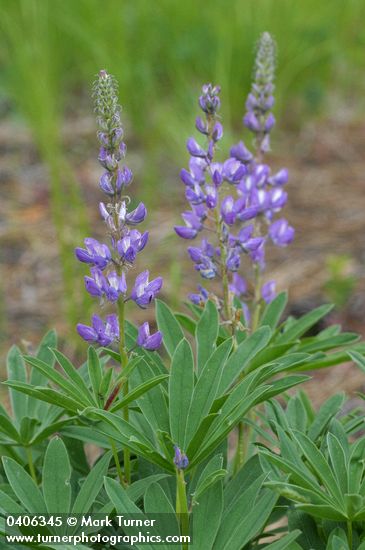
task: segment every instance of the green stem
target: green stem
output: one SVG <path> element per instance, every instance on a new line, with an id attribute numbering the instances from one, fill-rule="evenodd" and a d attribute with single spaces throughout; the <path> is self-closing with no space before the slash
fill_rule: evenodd
<path id="1" fill-rule="evenodd" d="M 116 446 L 113 440 L 111 438 L 110 440 L 111 448 L 113 456 L 117 471 L 118 475 L 121 485 L 124 485 L 123 473 L 121 467 L 118 455 Z"/>
<path id="2" fill-rule="evenodd" d="M 353 534 L 352 523 L 349 519 L 349 521 L 347 521 L 347 534 L 349 549 L 352 550 L 353 546 Z"/>
<path id="3" fill-rule="evenodd" d="M 261 277 L 260 268 L 256 263 L 254 270 L 254 297 L 252 321 L 252 332 L 254 332 L 258 327 L 260 319 L 261 307 Z"/>
<path id="4" fill-rule="evenodd" d="M 28 447 L 25 448 L 28 461 L 29 469 L 31 475 L 36 485 L 38 484 L 37 478 L 34 466 L 31 449 Z"/>
<path id="5" fill-rule="evenodd" d="M 118 313 L 120 334 L 119 337 L 119 347 L 121 363 L 122 374 L 128 363 L 128 356 L 125 344 L 125 334 L 124 330 L 125 312 L 125 304 L 123 299 L 118 299 Z M 124 475 L 126 483 L 130 485 L 131 479 L 131 472 L 130 453 L 128 448 L 124 447 Z M 123 416 L 124 420 L 129 421 L 129 411 L 127 405 L 123 410 Z M 123 397 L 127 396 L 129 389 L 128 381 L 127 380 L 123 386 Z"/>
<path id="6" fill-rule="evenodd" d="M 189 515 L 187 498 L 186 491 L 186 485 L 183 470 L 177 469 L 176 472 L 176 513 L 179 518 L 180 522 L 181 531 L 181 535 L 188 536 L 189 534 Z M 182 550 L 188 550 L 188 543 L 183 543 Z"/>

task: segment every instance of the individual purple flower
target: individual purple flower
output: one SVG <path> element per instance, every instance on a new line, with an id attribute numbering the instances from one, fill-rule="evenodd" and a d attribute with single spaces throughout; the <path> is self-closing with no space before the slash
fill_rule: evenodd
<path id="1" fill-rule="evenodd" d="M 240 267 L 241 259 L 239 251 L 235 248 L 228 250 L 228 253 L 226 263 L 227 269 L 232 272 L 236 272 L 239 268 Z"/>
<path id="2" fill-rule="evenodd" d="M 192 303 L 197 304 L 195 305 L 200 305 L 204 304 L 207 300 L 209 296 L 209 294 L 207 290 L 200 285 L 198 285 L 198 287 L 199 293 L 192 293 L 188 295 L 188 296 Z"/>
<path id="3" fill-rule="evenodd" d="M 295 232 L 293 227 L 289 225 L 286 219 L 282 218 L 272 223 L 269 229 L 269 234 L 272 240 L 275 245 L 281 247 L 285 247 L 293 241 Z"/>
<path id="4" fill-rule="evenodd" d="M 84 277 L 85 285 L 86 289 L 90 295 L 95 296 L 102 297 L 105 292 L 107 287 L 107 283 L 106 279 L 100 269 L 94 266 L 91 270 L 91 277 L 87 276 Z"/>
<path id="5" fill-rule="evenodd" d="M 195 139 L 191 137 L 192 138 L 189 138 L 186 145 L 188 151 L 191 156 L 204 158 L 207 156 L 207 152 L 197 143 Z"/>
<path id="6" fill-rule="evenodd" d="M 276 294 L 276 285 L 275 281 L 272 280 L 267 282 L 262 286 L 261 291 L 261 295 L 264 301 L 268 304 L 275 298 Z"/>
<path id="7" fill-rule="evenodd" d="M 162 287 L 163 281 L 162 277 L 158 277 L 149 283 L 149 271 L 147 270 L 137 275 L 134 286 L 131 293 L 131 299 L 137 303 L 144 310 L 152 301 L 156 296 Z"/>
<path id="8" fill-rule="evenodd" d="M 112 196 L 115 194 L 115 190 L 112 183 L 112 173 L 110 172 L 104 172 L 101 177 L 99 183 L 100 187 L 104 193 L 108 194 L 108 195 Z"/>
<path id="9" fill-rule="evenodd" d="M 108 299 L 111 303 L 115 302 L 119 299 L 120 295 L 125 295 L 127 291 L 127 287 L 126 280 L 124 271 L 120 276 L 115 271 L 108 273 L 107 278 L 108 285 L 106 288 L 105 293 Z"/>
<path id="10" fill-rule="evenodd" d="M 133 174 L 131 170 L 126 166 L 125 166 L 117 171 L 116 182 L 116 191 L 121 192 L 125 187 L 129 186 L 132 181 L 133 177 Z"/>
<path id="11" fill-rule="evenodd" d="M 239 142 L 239 143 L 231 147 L 230 152 L 231 157 L 232 157 L 244 163 L 248 163 L 252 161 L 253 157 L 252 153 L 248 150 L 242 141 Z"/>
<path id="12" fill-rule="evenodd" d="M 174 459 L 173 461 L 178 470 L 183 470 L 187 468 L 189 464 L 189 461 L 185 453 L 183 453 L 179 447 L 175 445 L 174 447 L 175 453 Z"/>
<path id="13" fill-rule="evenodd" d="M 233 197 L 231 196 L 226 196 L 223 200 L 221 206 L 220 212 L 223 219 L 228 225 L 233 225 L 235 222 L 236 218 L 235 201 Z"/>
<path id="14" fill-rule="evenodd" d="M 75 254 L 79 261 L 93 265 L 98 266 L 102 271 L 107 266 L 111 259 L 111 254 L 109 249 L 107 245 L 101 243 L 95 239 L 91 238 L 86 238 L 84 241 L 86 249 L 81 248 L 77 247 L 75 250 Z"/>
<path id="15" fill-rule="evenodd" d="M 124 237 L 117 242 L 117 250 L 123 262 L 126 262 L 130 264 L 134 262 L 138 252 L 142 251 L 146 245 L 148 238 L 148 231 L 142 234 L 137 230 L 133 229 L 128 232 Z"/>
<path id="16" fill-rule="evenodd" d="M 119 337 L 119 323 L 116 315 L 110 315 L 106 316 L 105 324 L 100 317 L 94 314 L 92 317 L 92 327 L 86 325 L 80 324 L 77 325 L 77 330 L 80 336 L 89 343 L 95 342 L 102 346 L 107 346 Z"/>
<path id="17" fill-rule="evenodd" d="M 271 185 L 275 186 L 280 185 L 278 186 L 284 185 L 287 183 L 288 179 L 288 171 L 285 167 L 275 174 L 268 179 L 268 181 Z"/>
<path id="18" fill-rule="evenodd" d="M 224 179 L 230 183 L 234 184 L 239 182 L 246 173 L 246 167 L 239 161 L 233 158 L 231 158 L 224 162 L 223 167 L 223 175 Z"/>
<path id="19" fill-rule="evenodd" d="M 185 196 L 189 203 L 193 205 L 198 205 L 206 201 L 206 197 L 200 185 L 196 183 L 193 187 L 187 186 L 185 190 Z"/>
<path id="20" fill-rule="evenodd" d="M 232 281 L 229 287 L 230 291 L 234 294 L 239 297 L 246 293 L 247 291 L 247 284 L 246 280 L 237 273 L 233 273 L 232 280 Z"/>
<path id="21" fill-rule="evenodd" d="M 144 204 L 141 201 L 137 207 L 137 208 L 127 214 L 125 218 L 128 225 L 137 225 L 144 221 L 145 218 L 147 214 L 147 210 Z"/>
<path id="22" fill-rule="evenodd" d="M 145 322 L 139 327 L 138 332 L 137 342 L 138 346 L 142 347 L 149 351 L 154 351 L 159 348 L 162 342 L 163 334 L 159 331 L 158 331 L 151 335 L 150 332 L 149 323 Z"/>
<path id="23" fill-rule="evenodd" d="M 175 226 L 174 228 L 177 235 L 185 239 L 194 239 L 202 228 L 202 222 L 200 217 L 194 212 L 183 212 L 182 217 L 185 222 L 186 226 Z"/>

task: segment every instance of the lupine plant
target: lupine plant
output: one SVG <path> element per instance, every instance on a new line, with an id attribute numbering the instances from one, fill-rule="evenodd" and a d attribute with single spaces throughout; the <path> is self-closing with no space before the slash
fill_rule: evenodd
<path id="1" fill-rule="evenodd" d="M 9 353 L 7 385 L 11 407 L 1 407 L 0 442 L 2 461 L 0 496 L 1 532 L 8 534 L 4 520 L 8 514 L 105 514 L 113 520 L 110 525 L 84 528 L 83 534 L 104 536 L 103 545 L 73 539 L 72 548 L 131 548 L 130 540 L 117 541 L 117 535 L 132 536 L 131 526 L 116 527 L 115 514 L 145 518 L 158 513 L 162 523 L 151 531 L 156 534 L 177 534 L 185 537 L 173 545 L 163 541 L 158 547 L 205 550 L 334 550 L 365 550 L 364 412 L 350 407 L 341 393 L 332 397 L 316 412 L 302 388 L 296 395 L 291 389 L 309 380 L 308 372 L 353 360 L 364 370 L 365 347 L 356 334 L 341 331 L 340 325 L 329 326 L 310 337 L 308 333 L 332 308 L 325 304 L 297 319 L 285 316 L 287 293 L 276 293 L 275 282 L 265 275 L 265 251 L 268 245 L 287 246 L 294 238 L 294 230 L 279 213 L 286 203 L 287 169 L 273 173 L 266 161 L 273 125 L 275 46 L 270 34 L 264 33 L 259 41 L 252 88 L 245 105 L 244 127 L 254 135 L 252 153 L 242 141 L 230 148 L 230 158 L 217 159 L 223 145 L 223 127 L 219 117 L 220 86 L 204 85 L 198 103 L 204 115 L 196 120 L 196 129 L 205 139 L 204 145 L 193 138 L 188 138 L 189 168 L 180 172 L 190 209 L 182 214 L 185 225 L 174 227 L 180 237 L 193 241 L 200 233 L 205 235 L 200 245 L 187 248 L 196 270 L 207 282 L 191 298 L 184 311 L 175 312 L 165 303 L 156 299 L 156 329 L 145 322 L 137 328 L 125 318 L 128 300 L 145 310 L 163 287 L 161 276 L 150 281 L 148 269 L 135 273 L 137 259 L 147 243 L 148 233 L 137 229 L 147 216 L 143 202 L 132 209 L 127 191 L 132 181 L 132 171 L 123 163 L 126 154 L 116 80 L 104 70 L 99 73 L 93 91 L 98 130 L 99 161 L 103 169 L 99 184 L 106 198 L 98 206 L 105 224 L 107 243 L 89 237 L 75 252 L 76 258 L 91 269 L 85 277 L 85 288 L 106 309 L 104 318 L 94 313 L 90 324 L 77 324 L 78 334 L 89 344 L 86 361 L 77 368 L 58 348 L 54 331 L 47 334 L 35 355 L 13 347 Z M 80 525 L 57 527 L 49 522 L 41 531 L 45 535 L 80 536 Z M 37 525 L 13 525 L 12 534 L 37 534 Z M 88 443 L 99 449 L 92 467 L 87 457 Z M 46 539 L 42 544 L 27 542 L 27 547 L 59 548 Z M 157 548 L 135 541 L 134 548 Z"/>

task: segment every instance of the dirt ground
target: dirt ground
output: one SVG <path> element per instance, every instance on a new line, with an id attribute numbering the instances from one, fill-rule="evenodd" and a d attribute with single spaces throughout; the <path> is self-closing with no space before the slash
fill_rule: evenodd
<path id="1" fill-rule="evenodd" d="M 365 335 L 365 123 L 348 124 L 338 119 L 307 125 L 300 133 L 283 136 L 275 143 L 275 151 L 282 151 L 272 159 L 275 167 L 287 166 L 290 172 L 289 199 L 286 214 L 296 231 L 295 242 L 286 249 L 276 249 L 269 257 L 268 263 L 280 289 L 289 288 L 292 311 L 305 311 L 308 307 L 324 302 L 323 286 L 328 278 L 326 259 L 329 254 L 345 254 L 351 257 L 348 269 L 356 279 L 356 287 L 346 306 L 331 319 L 342 322 L 344 329 L 357 331 Z M 0 260 L 1 267 L 0 336 L 0 354 L 3 359 L 9 345 L 22 339 L 37 342 L 45 329 L 55 324 L 62 336 L 68 330 L 62 319 L 55 319 L 55 311 L 62 298 L 62 283 L 54 232 L 50 218 L 47 170 L 40 161 L 28 131 L 17 123 L 3 122 L 0 126 Z M 168 279 L 168 265 L 172 248 L 175 259 L 185 258 L 184 243 L 172 236 L 172 228 L 178 217 L 178 208 L 173 212 L 160 207 L 149 215 L 148 227 L 151 231 L 151 241 L 155 244 L 151 259 L 159 271 L 163 265 Z M 365 375 L 349 364 L 316 374 L 315 380 L 307 385 L 317 404 L 327 395 L 342 388 L 350 393 L 357 389 L 365 389 Z M 99 169 L 93 157 L 84 158 L 78 154 L 75 170 L 92 210 L 101 198 L 96 184 Z M 65 127 L 65 139 L 70 141 L 70 149 L 74 140 L 93 139 L 93 121 L 83 118 L 70 128 Z M 186 295 L 198 281 L 187 262 L 183 269 L 181 294 Z M 182 201 L 182 190 L 176 174 L 176 197 Z M 169 285 L 168 281 L 164 290 L 168 295 Z M 154 250 L 160 250 L 156 257 Z"/>

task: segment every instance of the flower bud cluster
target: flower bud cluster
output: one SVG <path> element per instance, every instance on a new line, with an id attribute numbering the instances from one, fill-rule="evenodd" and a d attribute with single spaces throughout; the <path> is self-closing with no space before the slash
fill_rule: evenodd
<path id="1" fill-rule="evenodd" d="M 105 170 L 100 179 L 100 187 L 107 199 L 99 205 L 100 214 L 106 224 L 110 240 L 110 246 L 90 237 L 84 240 L 85 248 L 76 248 L 75 253 L 78 260 L 90 265 L 90 276 L 85 276 L 85 288 L 91 295 L 100 299 L 101 303 L 106 301 L 111 303 L 124 302 L 131 299 L 141 308 L 146 308 L 153 300 L 161 288 L 163 282 L 161 276 L 149 282 L 149 270 L 144 271 L 137 276 L 129 293 L 126 277 L 129 270 L 134 264 L 138 254 L 145 248 L 148 240 L 148 232 L 140 232 L 136 227 L 146 219 L 147 211 L 145 206 L 142 202 L 134 209 L 129 211 L 130 198 L 122 194 L 132 181 L 132 171 L 122 163 L 126 152 L 126 147 L 123 141 L 123 129 L 120 116 L 121 109 L 118 103 L 118 87 L 114 78 L 104 70 L 99 73 L 93 91 L 98 127 L 98 139 L 100 143 L 99 162 Z M 108 315 L 105 322 L 94 314 L 91 327 L 79 323 L 77 329 L 81 337 L 90 342 L 96 342 L 104 346 L 119 339 L 121 329 L 117 315 Z M 137 344 L 150 350 L 158 349 L 163 337 L 160 332 L 150 335 L 148 323 L 144 323 L 139 330 Z"/>
<path id="2" fill-rule="evenodd" d="M 245 125 L 257 134 L 255 155 L 250 151 L 242 141 L 230 148 L 230 157 L 222 162 L 215 160 L 217 147 L 223 136 L 223 128 L 218 116 L 220 104 L 219 95 L 220 87 L 209 84 L 204 86 L 198 102 L 206 118 L 197 117 L 196 126 L 199 133 L 205 135 L 206 145 L 202 145 L 192 137 L 187 140 L 187 149 L 190 156 L 189 168 L 181 171 L 180 176 L 185 188 L 185 196 L 191 208 L 181 214 L 185 225 L 176 226 L 175 231 L 181 238 L 193 240 L 206 229 L 213 238 L 203 237 L 200 246 L 188 246 L 188 252 L 196 270 L 207 280 L 218 278 L 222 280 L 225 294 L 220 303 L 226 302 L 226 316 L 233 317 L 233 294 L 242 300 L 249 299 L 249 286 L 238 272 L 243 266 L 244 258 L 249 259 L 255 273 L 262 273 L 265 267 L 265 248 L 270 241 L 278 247 L 285 247 L 294 239 L 294 230 L 285 219 L 276 217 L 287 202 L 286 184 L 288 180 L 288 171 L 284 168 L 274 174 L 262 158 L 262 153 L 267 150 L 267 139 L 272 126 L 273 116 L 269 111 L 273 104 L 274 51 L 272 38 L 265 32 L 260 41 L 256 62 L 255 81 L 247 102 L 252 124 L 248 124 L 245 116 Z M 270 281 L 262 286 L 261 297 L 268 303 L 275 295 L 275 283 Z M 193 302 L 199 304 L 207 300 L 210 292 L 199 286 L 199 293 L 190 295 Z"/>

